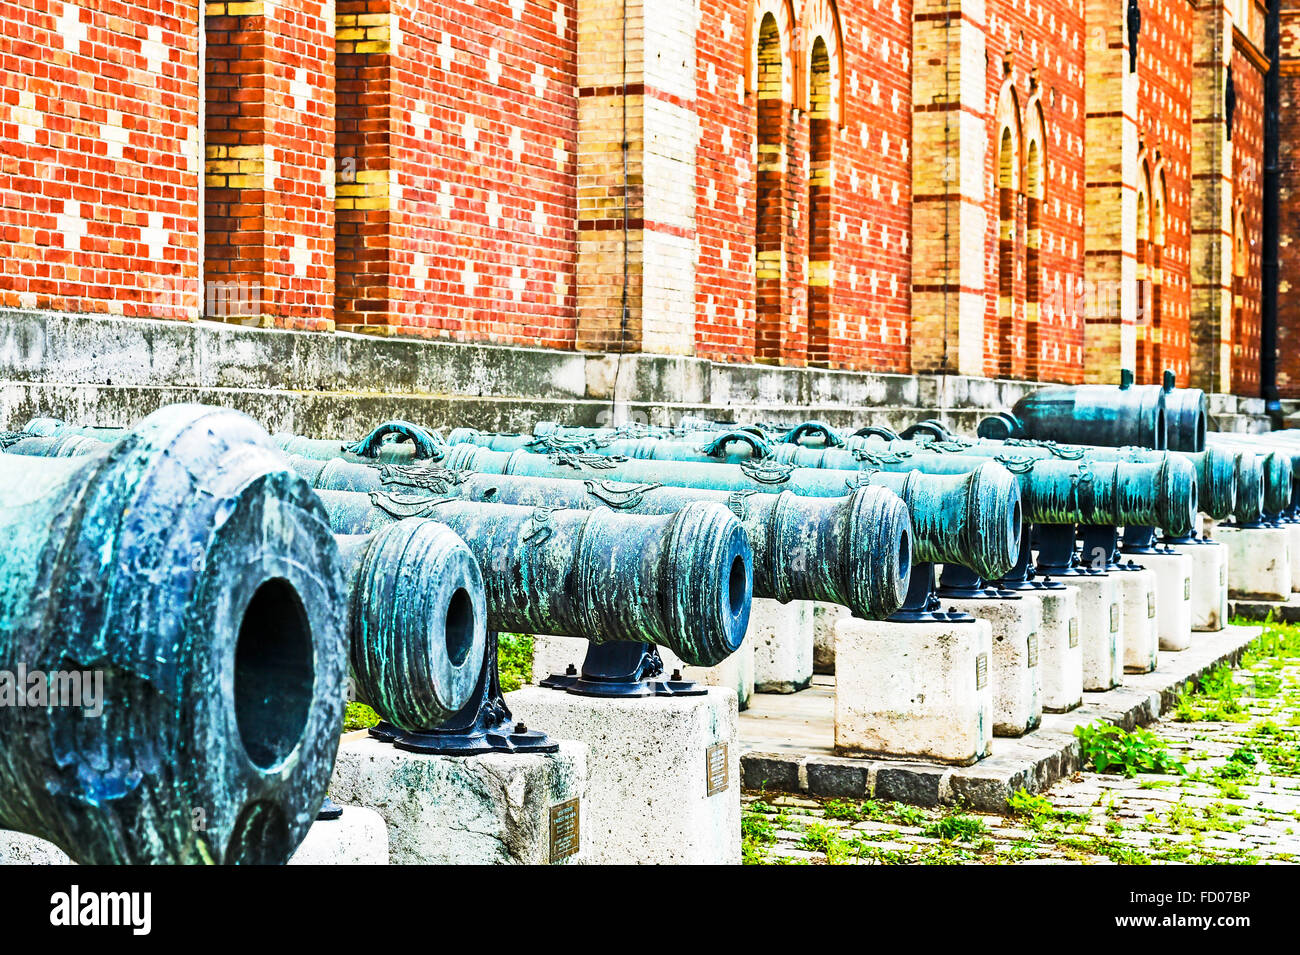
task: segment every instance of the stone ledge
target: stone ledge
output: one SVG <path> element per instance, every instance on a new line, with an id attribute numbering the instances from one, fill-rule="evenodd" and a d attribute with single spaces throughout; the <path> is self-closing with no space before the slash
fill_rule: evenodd
<path id="1" fill-rule="evenodd" d="M 1229 619 L 1238 617 L 1255 621 L 1266 621 L 1271 613 L 1273 621 L 1288 623 L 1300 622 L 1300 593 L 1293 593 L 1289 601 L 1271 601 L 1246 598 L 1229 598 Z"/>
<path id="2" fill-rule="evenodd" d="M 1125 684 L 1107 692 L 1085 692 L 1082 706 L 1066 714 L 1045 714 L 1041 728 L 1018 739 L 995 738 L 992 755 L 967 768 L 912 761 L 839 757 L 831 752 L 833 699 L 830 679 L 819 676 L 812 690 L 789 697 L 755 696 L 755 705 L 740 717 L 742 786 L 747 790 L 788 792 L 830 798 L 880 798 L 927 806 L 961 803 L 977 811 L 1003 812 L 1008 798 L 1019 788 L 1037 792 L 1079 769 L 1079 752 L 1073 728 L 1101 719 L 1128 730 L 1151 722 L 1170 709 L 1188 684 L 1222 662 L 1237 662 L 1246 648 L 1261 634 L 1259 627 L 1229 627 L 1217 633 L 1197 633 L 1189 650 L 1161 653 L 1155 672 L 1127 675 Z M 781 720 L 796 720 L 804 731 L 790 744 Z M 830 703 L 822 720 L 822 697 Z M 811 742 L 825 736 L 825 746 Z"/>

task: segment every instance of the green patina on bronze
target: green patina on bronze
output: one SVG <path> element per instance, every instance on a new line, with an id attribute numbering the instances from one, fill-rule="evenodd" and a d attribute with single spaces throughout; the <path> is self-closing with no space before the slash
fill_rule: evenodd
<path id="1" fill-rule="evenodd" d="M 484 582 L 478 562 L 460 537 L 442 522 L 412 518 L 384 526 L 370 534 L 338 536 L 349 585 L 349 637 L 352 671 L 359 697 L 387 721 L 409 732 L 426 730 L 441 726 L 471 699 L 484 660 L 487 618 Z"/>
<path id="2" fill-rule="evenodd" d="M 754 596 L 780 600 L 809 599 L 842 604 L 867 619 L 884 619 L 898 610 L 907 592 L 911 559 L 911 525 L 905 505 L 893 492 L 881 487 L 862 487 L 841 498 L 804 497 L 788 492 L 730 491 L 668 486 L 658 483 L 624 483 L 596 477 L 580 480 L 489 475 L 430 466 L 364 466 L 337 459 L 326 461 L 292 457 L 291 463 L 320 490 L 387 491 L 417 510 L 423 502 L 447 497 L 528 506 L 554 506 L 589 509 L 605 507 L 628 513 L 672 514 L 694 501 L 712 501 L 727 506 L 742 524 L 754 555 Z"/>
<path id="3" fill-rule="evenodd" d="M 729 464 L 679 460 L 678 454 L 692 455 L 696 449 L 675 442 L 657 442 L 659 459 L 633 461 L 611 452 L 612 445 L 589 451 L 555 451 L 546 455 L 521 451 L 497 451 L 471 444 L 449 446 L 440 464 L 451 469 L 534 477 L 609 480 L 630 483 L 648 483 L 734 492 L 754 491 L 772 494 L 787 490 L 799 496 L 840 497 L 862 486 L 884 487 L 898 495 L 908 507 L 913 529 L 913 561 L 962 564 L 986 578 L 998 578 L 1014 564 L 1019 547 L 1022 520 L 1019 483 L 997 462 L 986 462 L 965 474 L 947 475 L 890 472 L 865 468 L 849 471 L 803 468 L 762 460 Z"/>
<path id="4" fill-rule="evenodd" d="M 747 627 L 753 583 L 753 559 L 748 539 L 733 513 L 719 503 L 696 501 L 669 515 L 637 515 L 607 509 L 583 510 L 545 506 L 529 507 L 417 495 L 320 491 L 336 534 L 371 534 L 396 520 L 423 516 L 448 526 L 465 542 L 480 564 L 485 586 L 487 628 L 496 631 L 582 636 L 595 644 L 611 642 L 644 642 L 668 647 L 688 664 L 715 666 L 740 647 Z"/>
<path id="5" fill-rule="evenodd" d="M 75 458 L 50 459 L 2 453 L 0 463 L 0 671 L 82 675 L 103 685 L 101 714 L 63 705 L 0 705 L 0 826 L 48 838 L 82 863 L 283 863 L 312 824 L 330 778 L 342 719 L 347 661 L 344 621 L 345 581 L 326 513 L 308 483 L 290 469 L 261 427 L 240 413 L 180 405 L 152 414 L 124 439 Z"/>
<path id="6" fill-rule="evenodd" d="M 1159 450 L 1198 451 L 1204 450 L 1208 423 L 1208 401 L 1200 389 L 1175 389 L 1173 375 L 1166 371 L 1163 385 L 1134 386 L 1130 372 L 1124 372 L 1120 386 L 1090 384 L 1042 388 L 1020 399 L 1009 414 L 1003 413 L 983 420 L 978 428 L 981 437 L 1001 439 L 1018 437 L 1071 442 L 1089 445 L 1116 447 L 1135 446 Z"/>

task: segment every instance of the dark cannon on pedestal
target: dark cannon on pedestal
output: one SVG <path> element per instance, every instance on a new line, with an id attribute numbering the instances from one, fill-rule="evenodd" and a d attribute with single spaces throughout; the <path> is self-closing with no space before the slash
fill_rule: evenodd
<path id="1" fill-rule="evenodd" d="M 339 739 L 346 676 L 345 585 L 338 549 L 316 494 L 286 463 L 262 429 L 243 414 L 181 405 L 153 413 L 123 439 L 85 456 L 57 459 L 0 454 L 0 671 L 57 676 L 102 681 L 102 712 L 93 717 L 70 705 L 0 705 L 0 826 L 48 838 L 82 863 L 283 863 L 300 843 L 324 798 Z"/>

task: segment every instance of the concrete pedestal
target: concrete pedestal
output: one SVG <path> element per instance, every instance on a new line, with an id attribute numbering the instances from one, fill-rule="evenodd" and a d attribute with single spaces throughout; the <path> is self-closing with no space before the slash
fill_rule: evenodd
<path id="1" fill-rule="evenodd" d="M 1228 586 L 1230 595 L 1277 601 L 1288 600 L 1291 592 L 1292 576 L 1289 541 L 1291 532 L 1285 528 L 1242 528 L 1219 525 L 1214 530 L 1214 538 L 1228 548 Z"/>
<path id="2" fill-rule="evenodd" d="M 359 805 L 376 809 L 387 823 L 390 862 L 397 864 L 533 864 L 588 862 L 587 746 L 565 740 L 552 724 L 529 717 L 526 722 L 561 741 L 558 754 L 520 754 L 500 753 L 463 757 L 415 754 L 369 738 L 345 741 L 340 747 L 330 788 L 331 797 L 345 806 L 344 819 Z M 575 835 L 573 811 L 576 804 L 577 827 Z"/>
<path id="3" fill-rule="evenodd" d="M 383 817 L 373 810 L 352 806 L 345 808 L 341 817 L 335 820 L 315 821 L 289 861 L 288 865 L 385 865 L 389 863 L 388 836 Z M 74 865 L 67 854 L 53 843 L 25 833 L 0 830 L 0 865 Z"/>
<path id="4" fill-rule="evenodd" d="M 583 697 L 538 687 L 525 687 L 505 697 L 515 717 L 559 737 L 588 743 L 588 779 L 583 807 L 582 837 L 585 862 L 613 864 L 645 863 L 738 864 L 740 860 L 740 812 L 738 722 L 735 694 L 726 688 L 709 688 L 706 695 L 631 699 Z"/>
<path id="5" fill-rule="evenodd" d="M 811 682 L 813 669 L 814 625 L 812 601 L 793 601 L 783 604 L 771 598 L 757 598 L 753 600 L 745 642 L 752 644 L 754 657 L 754 688 L 757 692 L 790 693 L 805 689 Z"/>
<path id="6" fill-rule="evenodd" d="M 833 674 L 835 670 L 835 630 L 840 620 L 853 617 L 851 611 L 843 605 L 814 601 L 814 654 L 813 669 L 816 674 Z"/>
<path id="7" fill-rule="evenodd" d="M 1123 640 L 1121 628 L 1122 609 L 1118 584 L 1113 574 L 1080 574 L 1062 576 L 1061 581 L 1076 589 L 1083 685 L 1084 691 L 1104 691 L 1119 685 L 1123 679 Z"/>
<path id="8" fill-rule="evenodd" d="M 1042 721 L 1041 673 L 1041 602 L 1029 592 L 1023 592 L 1019 599 L 943 599 L 944 605 L 988 621 L 992 629 L 991 679 L 993 690 L 993 731 L 995 736 L 1018 737 L 1036 728 Z"/>
<path id="9" fill-rule="evenodd" d="M 992 626 L 984 619 L 963 623 L 899 623 L 848 618 L 836 625 L 835 750 L 842 755 L 865 755 L 931 759 L 966 766 L 990 754 L 993 728 Z"/>
<path id="10" fill-rule="evenodd" d="M 1289 533 L 1288 543 L 1289 555 L 1294 555 L 1290 561 L 1292 582 L 1291 586 L 1293 592 L 1300 592 L 1300 523 L 1284 524 L 1283 526 Z"/>
<path id="11" fill-rule="evenodd" d="M 1197 632 L 1212 632 L 1221 630 L 1227 625 L 1228 603 L 1228 547 L 1216 541 L 1172 546 L 1175 551 L 1188 557 L 1191 563 L 1191 585 L 1192 593 L 1190 609 L 1191 629 Z"/>
<path id="12" fill-rule="evenodd" d="M 1045 589 L 1033 591 L 1042 606 L 1042 620 L 1039 632 L 1039 666 L 1041 677 L 1043 711 L 1056 713 L 1070 711 L 1082 703 L 1082 650 L 1080 637 L 1077 588 L 1069 586 L 1058 589 Z"/>
<path id="13" fill-rule="evenodd" d="M 389 837 L 385 819 L 376 810 L 355 806 L 345 806 L 342 816 L 335 820 L 318 820 L 310 827 L 306 836 L 290 860 L 289 865 L 389 865 Z"/>
<path id="14" fill-rule="evenodd" d="M 1142 673 L 1153 671 L 1157 667 L 1159 640 L 1157 622 L 1156 578 L 1152 570 L 1142 569 L 1111 572 L 1120 590 L 1122 606 L 1121 623 L 1123 650 L 1123 667 L 1126 672 Z"/>
<path id="15" fill-rule="evenodd" d="M 1155 601 L 1158 644 L 1160 650 L 1173 651 L 1185 650 L 1191 643 L 1192 597 L 1192 559 L 1181 553 L 1140 554 L 1136 559 L 1155 576 Z"/>

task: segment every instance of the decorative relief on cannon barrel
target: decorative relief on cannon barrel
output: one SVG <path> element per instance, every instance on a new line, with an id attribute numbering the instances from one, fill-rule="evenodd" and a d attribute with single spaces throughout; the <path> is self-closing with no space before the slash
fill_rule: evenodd
<path id="1" fill-rule="evenodd" d="M 442 494 L 451 493 L 453 489 L 463 484 L 465 472 L 446 468 L 412 465 L 387 465 L 380 468 L 380 478 L 382 483 L 422 488 Z"/>
<path id="2" fill-rule="evenodd" d="M 745 476 L 761 484 L 768 485 L 776 485 L 785 483 L 789 481 L 795 470 L 793 465 L 777 463 L 778 462 L 762 461 L 743 461 L 738 464 Z"/>
<path id="3" fill-rule="evenodd" d="M 581 453 L 569 451 L 556 451 L 548 456 L 551 463 L 580 470 L 588 469 L 593 470 L 612 470 L 619 464 L 628 461 L 626 457 L 616 455 L 604 456 L 594 453 Z"/>
<path id="4" fill-rule="evenodd" d="M 643 504 L 647 492 L 657 489 L 664 485 L 658 483 L 626 484 L 617 482 L 585 480 L 583 483 L 588 494 L 600 501 L 604 505 L 617 510 L 635 510 Z"/>

